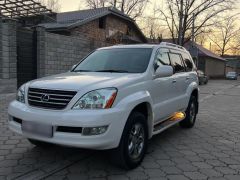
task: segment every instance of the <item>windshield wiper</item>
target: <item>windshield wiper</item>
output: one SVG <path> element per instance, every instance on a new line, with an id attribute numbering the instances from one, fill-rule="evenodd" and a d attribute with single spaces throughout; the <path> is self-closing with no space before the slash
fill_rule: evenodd
<path id="1" fill-rule="evenodd" d="M 90 70 L 73 70 L 75 71 L 71 71 L 74 72 L 94 72 Z"/>
<path id="2" fill-rule="evenodd" d="M 124 70 L 114 70 L 108 69 L 110 70 L 100 70 L 95 72 L 112 72 L 115 73 L 113 72 L 120 73 L 130 73 L 128 71 Z"/>

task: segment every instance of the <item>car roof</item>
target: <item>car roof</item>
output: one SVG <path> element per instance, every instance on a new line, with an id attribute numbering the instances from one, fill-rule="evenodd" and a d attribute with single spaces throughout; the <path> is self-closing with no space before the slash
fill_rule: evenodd
<path id="1" fill-rule="evenodd" d="M 134 44 L 128 45 L 122 44 L 106 47 L 98 48 L 101 49 L 109 49 L 122 48 L 120 49 L 125 48 L 153 48 L 151 49 L 155 48 L 159 48 L 162 47 L 166 48 L 171 49 L 182 52 L 187 52 L 188 54 L 188 51 L 183 47 L 175 44 L 164 42 L 163 42 L 159 44 Z"/>
<path id="2" fill-rule="evenodd" d="M 156 45 L 150 44 L 140 44 L 128 45 L 118 44 L 120 45 L 116 45 L 107 47 L 98 48 L 101 49 L 108 49 L 123 48 L 152 48 L 156 47 Z"/>

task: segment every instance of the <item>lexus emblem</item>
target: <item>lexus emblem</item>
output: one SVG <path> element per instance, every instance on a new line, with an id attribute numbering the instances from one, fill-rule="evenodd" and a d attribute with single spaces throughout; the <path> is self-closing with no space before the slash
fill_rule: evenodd
<path id="1" fill-rule="evenodd" d="M 41 101 L 44 102 L 48 102 L 50 98 L 51 97 L 47 94 L 43 94 L 41 97 Z"/>

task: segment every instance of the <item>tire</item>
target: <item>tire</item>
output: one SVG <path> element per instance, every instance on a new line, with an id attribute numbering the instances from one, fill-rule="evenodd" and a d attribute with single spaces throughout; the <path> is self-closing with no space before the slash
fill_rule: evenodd
<path id="1" fill-rule="evenodd" d="M 204 83 L 206 85 L 208 83 L 208 79 L 206 79 Z"/>
<path id="2" fill-rule="evenodd" d="M 28 139 L 29 142 L 34 145 L 38 147 L 49 147 L 54 145 L 46 142 L 30 139 Z"/>
<path id="3" fill-rule="evenodd" d="M 138 112 L 133 112 L 129 117 L 125 126 L 118 148 L 112 150 L 111 155 L 111 161 L 118 166 L 127 170 L 135 168 L 139 165 L 140 165 L 145 155 L 147 148 L 148 135 L 147 120 L 145 116 L 142 113 Z"/>
<path id="4" fill-rule="evenodd" d="M 185 119 L 180 122 L 180 126 L 184 128 L 192 128 L 194 125 L 196 120 L 196 116 L 198 111 L 198 105 L 197 100 L 195 96 L 191 96 L 188 106 L 187 110 L 185 112 L 186 116 Z"/>

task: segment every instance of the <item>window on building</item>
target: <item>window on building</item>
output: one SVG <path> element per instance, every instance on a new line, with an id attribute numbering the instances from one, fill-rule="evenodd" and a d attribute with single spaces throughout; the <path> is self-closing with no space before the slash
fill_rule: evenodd
<path id="1" fill-rule="evenodd" d="M 99 28 L 101 29 L 105 29 L 106 27 L 106 18 L 104 17 L 100 18 L 99 19 Z"/>
<path id="2" fill-rule="evenodd" d="M 175 73 L 184 72 L 185 70 L 185 68 L 183 64 L 182 59 L 180 54 L 169 53 L 171 62 L 172 65 Z"/>

